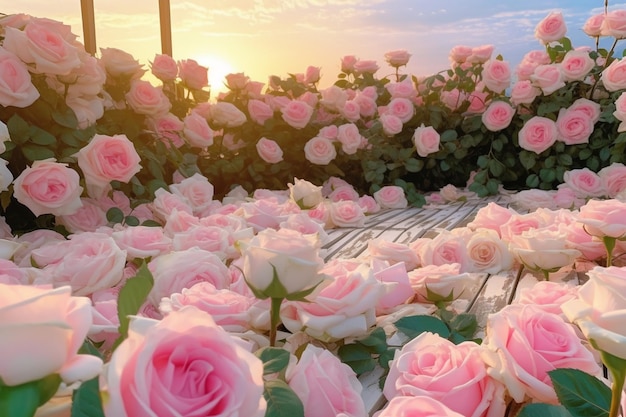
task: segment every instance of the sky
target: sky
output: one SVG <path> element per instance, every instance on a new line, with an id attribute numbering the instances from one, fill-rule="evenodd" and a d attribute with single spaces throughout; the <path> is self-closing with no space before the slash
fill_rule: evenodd
<path id="1" fill-rule="evenodd" d="M 385 52 L 403 48 L 413 55 L 402 72 L 420 76 L 433 74 L 449 68 L 448 53 L 455 45 L 479 46 L 489 44 L 514 68 L 528 51 L 544 48 L 534 36 L 534 27 L 551 11 L 562 11 L 568 28 L 567 35 L 575 46 L 594 46 L 594 40 L 585 35 L 582 28 L 587 18 L 604 10 L 604 0 L 290 0 L 171 0 L 173 55 L 175 59 L 194 59 L 209 68 L 209 78 L 213 92 L 222 91 L 224 76 L 228 73 L 243 72 L 255 81 L 266 82 L 271 74 L 285 78 L 290 73 L 303 73 L 309 65 L 321 67 L 322 79 L 319 87 L 327 87 L 337 80 L 341 56 L 354 55 L 361 59 L 376 60 L 381 68 L 376 74 L 379 78 L 393 73 L 384 60 Z M 159 28 L 158 0 L 93 0 L 96 18 L 96 42 L 98 47 L 114 47 L 127 51 L 147 67 L 156 54 L 161 52 Z M 20 13 L 63 21 L 82 39 L 80 0 L 0 0 L 0 13 Z M 609 9 L 626 8 L 626 3 L 609 2 Z"/>

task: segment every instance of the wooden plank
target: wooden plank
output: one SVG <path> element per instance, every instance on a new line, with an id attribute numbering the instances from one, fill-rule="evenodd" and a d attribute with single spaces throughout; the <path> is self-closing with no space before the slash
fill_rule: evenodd
<path id="1" fill-rule="evenodd" d="M 173 56 L 171 20 L 170 0 L 159 0 L 160 31 L 162 54 Z"/>
<path id="2" fill-rule="evenodd" d="M 81 0 L 81 10 L 83 30 L 83 34 L 85 50 L 91 55 L 95 55 L 96 51 L 96 41 L 95 18 L 94 7 L 93 0 Z"/>

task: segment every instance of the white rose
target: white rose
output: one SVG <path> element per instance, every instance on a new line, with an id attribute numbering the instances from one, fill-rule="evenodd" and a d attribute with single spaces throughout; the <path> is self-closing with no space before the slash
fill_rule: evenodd
<path id="1" fill-rule="evenodd" d="M 288 184 L 290 192 L 290 198 L 298 204 L 301 208 L 306 209 L 314 207 L 323 201 L 322 188 L 321 186 L 316 186 L 308 181 L 295 178 L 294 180 L 294 184 Z"/>
<path id="2" fill-rule="evenodd" d="M 210 107 L 210 115 L 213 122 L 219 126 L 228 127 L 236 127 L 240 126 L 246 122 L 246 115 L 234 105 L 227 102 L 217 102 Z"/>
<path id="3" fill-rule="evenodd" d="M 510 244 L 510 249 L 516 258 L 528 268 L 535 271 L 554 272 L 562 267 L 573 264 L 577 257 L 581 256 L 581 252 L 575 249 L 570 249 L 566 247 L 566 234 L 562 232 L 545 229 L 530 229 L 512 237 Z"/>

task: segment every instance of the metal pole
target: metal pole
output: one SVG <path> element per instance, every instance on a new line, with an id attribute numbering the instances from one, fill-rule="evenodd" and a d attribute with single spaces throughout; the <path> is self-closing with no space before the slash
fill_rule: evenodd
<path id="1" fill-rule="evenodd" d="M 161 45 L 162 53 L 167 55 L 172 56 L 173 52 L 172 44 L 171 27 L 170 0 L 159 0 L 160 31 L 161 33 Z"/>
<path id="2" fill-rule="evenodd" d="M 85 50 L 92 55 L 95 55 L 96 51 L 96 42 L 95 21 L 95 17 L 93 0 L 81 0 L 81 10 L 82 16 L 83 30 L 84 42 Z"/>

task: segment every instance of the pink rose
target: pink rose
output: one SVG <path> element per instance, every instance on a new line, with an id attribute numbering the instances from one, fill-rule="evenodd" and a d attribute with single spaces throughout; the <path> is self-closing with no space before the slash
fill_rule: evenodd
<path id="1" fill-rule="evenodd" d="M 176 61 L 170 56 L 166 54 L 157 54 L 151 64 L 151 70 L 153 75 L 159 79 L 164 82 L 171 82 L 175 80 L 178 74 L 178 67 Z"/>
<path id="2" fill-rule="evenodd" d="M 450 264 L 447 263 L 439 265 L 429 265 L 420 267 L 408 272 L 410 284 L 415 292 L 415 301 L 422 303 L 433 303 L 428 299 L 430 294 L 435 294 L 445 297 L 452 297 L 455 299 L 465 299 L 469 301 L 471 294 L 474 294 L 480 284 L 476 277 L 479 275 L 474 275 L 467 273 L 460 273 L 460 264 L 456 263 Z M 419 255 L 419 247 L 417 250 Z"/>
<path id="3" fill-rule="evenodd" d="M 233 257 L 237 252 L 234 248 L 234 238 L 229 231 L 217 226 L 209 226 L 200 224 L 193 226 L 186 230 L 175 234 L 172 239 L 172 249 L 175 251 L 183 251 L 194 247 L 209 251 L 216 255 L 221 259 Z"/>
<path id="4" fill-rule="evenodd" d="M 391 82 L 385 85 L 385 87 L 389 92 L 392 98 L 400 98 L 415 99 L 418 93 L 413 83 L 408 76 L 406 79 L 400 82 Z"/>
<path id="5" fill-rule="evenodd" d="M 328 165 L 337 156 L 337 152 L 332 142 L 328 139 L 320 136 L 317 136 L 307 141 L 304 147 L 305 158 L 310 162 L 317 165 Z"/>
<path id="6" fill-rule="evenodd" d="M 289 385 L 294 391 L 303 404 L 306 417 L 323 417 L 347 415 L 352 416 L 363 416 L 367 414 L 361 395 L 362 386 L 351 368 L 344 364 L 335 356 L 327 350 L 308 344 L 295 366 L 289 367 L 286 376 Z"/>
<path id="7" fill-rule="evenodd" d="M 360 74 L 367 73 L 374 74 L 379 68 L 375 60 L 364 60 L 358 59 L 354 64 L 353 68 L 355 73 Z"/>
<path id="8" fill-rule="evenodd" d="M 587 233 L 593 236 L 600 237 L 609 236 L 607 237 L 620 238 L 626 236 L 626 216 L 623 215 L 626 213 L 626 203 L 615 199 L 607 200 L 598 200 L 592 199 L 580 208 L 580 212 L 577 221 L 583 224 Z"/>
<path id="9" fill-rule="evenodd" d="M 626 89 L 626 60 L 622 59 L 616 59 L 610 63 L 609 66 L 604 69 L 601 74 L 601 80 L 603 84 L 607 91 L 612 92 L 621 90 Z"/>
<path id="10" fill-rule="evenodd" d="M 100 52 L 101 56 L 100 61 L 108 74 L 114 77 L 122 77 L 132 79 L 139 79 L 145 72 L 143 65 L 130 54 L 122 50 L 115 48 L 100 48 Z"/>
<path id="11" fill-rule="evenodd" d="M 84 231 L 94 232 L 99 228 L 108 224 L 105 211 L 92 199 L 88 198 L 81 198 L 82 205 L 74 214 L 58 216 L 57 220 L 64 225 L 69 232 L 73 233 L 86 232 Z"/>
<path id="12" fill-rule="evenodd" d="M 32 83 L 30 74 L 25 64 L 16 56 L 0 47 L 0 105 L 7 107 L 12 106 L 21 108 L 28 107 L 38 99 L 40 95 L 39 92 Z"/>
<path id="13" fill-rule="evenodd" d="M 339 112 L 344 106 L 347 99 L 347 94 L 345 90 L 334 85 L 320 91 L 321 97 L 320 104 L 326 108 L 331 111 L 335 111 Z"/>
<path id="14" fill-rule="evenodd" d="M 171 107 L 171 103 L 160 87 L 156 87 L 146 80 L 133 80 L 129 91 L 126 95 L 126 99 L 130 107 L 137 113 L 157 117 L 168 113 Z"/>
<path id="15" fill-rule="evenodd" d="M 551 12 L 535 27 L 535 36 L 541 43 L 546 44 L 555 41 L 557 41 L 564 37 L 567 31 L 565 21 L 561 12 Z"/>
<path id="16" fill-rule="evenodd" d="M 626 165 L 619 163 L 612 163 L 611 165 L 601 169 L 598 174 L 602 182 L 602 186 L 609 198 L 614 198 L 626 189 Z"/>
<path id="17" fill-rule="evenodd" d="M 421 396 L 398 396 L 391 399 L 384 409 L 375 413 L 372 417 L 388 417 L 409 416 L 432 417 L 462 417 L 462 415 L 452 410 L 440 402 L 426 395 Z"/>
<path id="18" fill-rule="evenodd" d="M 495 230 L 487 229 L 479 229 L 471 233 L 467 242 L 467 255 L 469 259 L 469 272 L 478 272 L 494 274 L 511 269 L 513 266 L 513 258 L 505 242 L 501 240 L 498 234 Z"/>
<path id="19" fill-rule="evenodd" d="M 495 132 L 507 128 L 510 124 L 515 113 L 515 110 L 506 102 L 498 100 L 491 103 L 489 106 L 481 116 L 483 123 L 488 130 Z"/>
<path id="20" fill-rule="evenodd" d="M 225 76 L 226 81 L 226 85 L 232 90 L 241 90 L 245 89 L 250 80 L 250 78 L 243 73 L 230 73 Z"/>
<path id="21" fill-rule="evenodd" d="M 533 305 L 515 304 L 508 306 L 496 313 L 489 316 L 487 324 L 486 335 L 482 345 L 485 349 L 483 356 L 489 367 L 489 375 L 505 384 L 509 394 L 517 403 L 521 403 L 528 397 L 538 401 L 556 404 L 557 400 L 548 372 L 558 368 L 574 368 L 597 376 L 602 372 L 592 354 L 582 343 L 571 325 L 565 322 L 561 317 L 546 312 Z"/>
<path id="22" fill-rule="evenodd" d="M 393 209 L 399 209 L 406 208 L 408 204 L 404 191 L 401 187 L 397 186 L 384 186 L 373 194 L 374 198 L 382 208 Z"/>
<path id="23" fill-rule="evenodd" d="M 415 112 L 415 108 L 412 102 L 406 98 L 398 97 L 392 99 L 389 103 L 386 108 L 386 113 L 394 115 L 400 119 L 404 124 L 411 120 Z"/>
<path id="24" fill-rule="evenodd" d="M 193 112 L 185 117 L 183 121 L 184 126 L 183 131 L 183 135 L 191 147 L 204 148 L 211 146 L 213 143 L 213 137 L 214 133 L 209 126 L 207 120 L 197 113 Z"/>
<path id="25" fill-rule="evenodd" d="M 308 66 L 305 72 L 304 83 L 307 84 L 314 84 L 320 81 L 321 75 L 320 76 L 321 69 L 320 67 L 310 66 Z"/>
<path id="26" fill-rule="evenodd" d="M 80 198 L 83 188 L 79 186 L 80 177 L 77 172 L 70 168 L 65 164 L 59 163 L 52 159 L 33 161 L 32 166 L 25 168 L 15 180 L 13 184 L 14 190 L 13 195 L 19 202 L 27 207 L 37 216 L 48 213 L 56 215 L 69 215 L 75 213 L 82 205 Z"/>
<path id="27" fill-rule="evenodd" d="M 261 417 L 265 415 L 266 403 L 263 397 L 263 363 L 248 350 L 240 339 L 236 339 L 215 323 L 211 316 L 193 307 L 187 307 L 168 315 L 160 321 L 138 317 L 131 318 L 129 337 L 115 350 L 107 370 L 102 376 L 101 386 L 105 386 L 109 400 L 105 406 L 105 414 L 110 417 L 123 417 L 145 415 L 164 415 L 171 413 L 192 417 L 237 414 L 253 417 Z"/>
<path id="28" fill-rule="evenodd" d="M 568 145 L 589 143 L 589 138 L 594 129 L 594 125 L 588 115 L 582 111 L 561 108 L 559 112 L 556 124 L 558 132 L 558 140 L 563 142 Z"/>
<path id="29" fill-rule="evenodd" d="M 354 67 L 358 59 L 353 55 L 347 55 L 341 58 L 341 71 L 345 73 L 351 73 L 354 71 Z"/>
<path id="30" fill-rule="evenodd" d="M 384 55 L 386 61 L 390 66 L 398 68 L 398 67 L 407 65 L 408 62 L 411 56 L 412 55 L 405 50 L 402 49 L 398 50 L 387 51 Z"/>
<path id="31" fill-rule="evenodd" d="M 479 91 L 478 90 L 480 87 L 477 86 L 477 90 L 474 91 L 469 94 L 466 99 L 470 104 L 467 110 L 467 114 L 474 114 L 483 113 L 489 103 L 488 94 L 487 92 Z"/>
<path id="32" fill-rule="evenodd" d="M 553 64 L 546 65 L 540 65 L 536 67 L 530 78 L 533 84 L 541 89 L 544 95 L 548 95 L 565 86 L 564 76 L 560 66 Z"/>
<path id="33" fill-rule="evenodd" d="M 558 271 L 561 267 L 572 265 L 581 254 L 581 252 L 575 249 L 570 249 L 567 245 L 565 231 L 552 230 L 547 228 L 541 228 L 526 230 L 509 238 L 509 248 L 517 260 L 527 268 L 533 271 L 540 271 L 545 274 Z"/>
<path id="34" fill-rule="evenodd" d="M 461 268 L 461 272 L 467 272 L 470 262 L 467 251 L 465 239 L 461 236 L 448 232 L 442 232 L 426 244 L 420 247 L 419 256 L 422 265 L 432 265 L 455 264 L 459 264 Z"/>
<path id="35" fill-rule="evenodd" d="M 431 154 L 436 152 L 439 150 L 440 140 L 440 136 L 438 132 L 431 126 L 426 127 L 422 122 L 420 127 L 416 128 L 414 133 L 412 139 L 416 148 L 418 155 L 422 157 L 426 157 Z"/>
<path id="36" fill-rule="evenodd" d="M 344 104 L 343 108 L 341 110 L 341 114 L 347 121 L 354 122 L 358 121 L 361 115 L 360 110 L 360 106 L 356 100 L 352 99 L 353 100 L 347 100 Z"/>
<path id="37" fill-rule="evenodd" d="M 373 239 L 368 241 L 368 245 L 367 246 L 370 257 L 378 260 L 387 261 L 390 265 L 394 265 L 398 263 L 403 263 L 406 271 L 410 271 L 414 269 L 419 265 L 420 261 L 417 255 L 408 245 L 381 239 Z"/>
<path id="38" fill-rule="evenodd" d="M 277 163 L 283 160 L 283 152 L 278 143 L 272 140 L 263 137 L 257 142 L 256 147 L 257 151 L 259 155 L 265 162 L 273 164 Z"/>
<path id="39" fill-rule="evenodd" d="M 512 209 L 503 207 L 495 203 L 491 202 L 484 207 L 480 208 L 474 219 L 467 226 L 475 230 L 481 228 L 492 229 L 500 234 L 500 226 L 508 221 L 515 213 Z"/>
<path id="40" fill-rule="evenodd" d="M 355 124 L 351 123 L 346 123 L 348 124 L 343 124 L 338 127 L 337 138 L 342 147 L 342 151 L 346 154 L 351 155 L 355 153 L 359 148 L 361 144 L 362 140 L 362 136 L 358 128 Z"/>
<path id="41" fill-rule="evenodd" d="M 349 200 L 341 200 L 343 201 L 334 202 L 330 204 L 329 214 L 331 223 L 338 227 L 363 227 L 365 220 L 365 216 L 363 210 L 357 202 Z"/>
<path id="42" fill-rule="evenodd" d="M 172 113 L 169 113 L 155 117 L 146 118 L 146 123 L 148 128 L 168 149 L 172 147 L 179 148 L 184 145 L 185 142 L 182 136 L 184 128 L 184 122 L 178 118 L 179 117 Z"/>
<path id="43" fill-rule="evenodd" d="M 364 94 L 358 94 L 353 100 L 356 105 L 357 105 L 361 116 L 365 118 L 372 117 L 376 114 L 377 110 L 377 105 L 375 99 L 368 96 Z"/>
<path id="44" fill-rule="evenodd" d="M 263 101 L 256 99 L 252 99 L 248 101 L 247 109 L 251 119 L 256 123 L 260 125 L 264 125 L 266 121 L 273 117 L 273 111 L 271 107 Z"/>
<path id="45" fill-rule="evenodd" d="M 353 186 L 347 184 L 345 185 L 339 185 L 333 189 L 331 193 L 327 197 L 330 201 L 335 202 L 342 201 L 346 200 L 355 201 L 355 202 L 359 200 L 359 193 L 355 190 Z"/>
<path id="46" fill-rule="evenodd" d="M 170 191 L 174 194 L 180 197 L 189 204 L 193 211 L 193 213 L 201 213 L 212 204 L 214 193 L 214 186 L 210 183 L 206 177 L 198 173 L 196 173 L 188 178 L 183 179 L 180 183 L 170 185 Z"/>
<path id="47" fill-rule="evenodd" d="M 589 51 L 575 50 L 569 50 L 566 54 L 561 63 L 561 70 L 565 81 L 569 81 L 584 80 L 595 65 L 594 60 L 589 55 Z"/>
<path id="48" fill-rule="evenodd" d="M 453 63 L 457 63 L 459 64 L 464 62 L 471 56 L 472 52 L 472 48 L 468 46 L 462 45 L 457 45 L 450 50 L 449 55 L 449 60 Z"/>
<path id="49" fill-rule="evenodd" d="M 211 105 L 210 114 L 212 122 L 221 127 L 231 128 L 240 126 L 246 122 L 246 115 L 233 104 L 228 102 L 219 101 Z"/>
<path id="50" fill-rule="evenodd" d="M 606 192 L 602 185 L 602 181 L 599 176 L 599 175 L 587 168 L 583 168 L 581 169 L 576 169 L 565 172 L 563 182 L 571 189 L 572 189 L 577 196 L 583 198 L 604 196 Z"/>
<path id="51" fill-rule="evenodd" d="M 513 86 L 511 90 L 511 101 L 514 105 L 527 104 L 531 104 L 535 99 L 541 92 L 541 90 L 533 85 L 529 79 L 527 80 L 521 80 L 516 82 Z"/>
<path id="52" fill-rule="evenodd" d="M 519 146 L 523 149 L 539 154 L 548 149 L 555 143 L 558 136 L 558 130 L 555 122 L 545 117 L 537 116 L 533 116 L 532 118 L 526 121 L 518 133 Z"/>
<path id="53" fill-rule="evenodd" d="M 483 68 L 482 77 L 486 87 L 492 91 L 497 93 L 501 93 L 510 86 L 511 78 L 511 72 L 508 62 L 499 60 L 491 60 L 486 62 Z"/>
<path id="54" fill-rule="evenodd" d="M 390 266 L 388 262 L 375 259 L 371 260 L 371 267 L 374 273 L 374 276 L 382 287 L 382 295 L 378 300 L 376 307 L 376 315 L 390 314 L 399 306 L 413 300 L 415 293 L 412 287 L 404 264 L 400 262 Z"/>
<path id="55" fill-rule="evenodd" d="M 281 109 L 282 117 L 285 122 L 296 129 L 300 129 L 305 127 L 309 122 L 313 113 L 313 108 L 305 102 L 298 100 L 291 100 L 288 104 Z"/>
<path id="56" fill-rule="evenodd" d="M 401 132 L 403 128 L 403 124 L 401 120 L 397 116 L 390 114 L 386 113 L 386 114 L 381 115 L 379 119 L 382 125 L 383 131 L 387 136 L 393 136 Z"/>
<path id="57" fill-rule="evenodd" d="M 142 259 L 156 257 L 160 255 L 171 251 L 172 246 L 172 242 L 170 238 L 164 235 L 163 229 L 159 227 L 151 227 L 138 225 L 134 227 L 127 227 L 121 230 L 112 232 L 112 237 L 116 243 L 121 249 L 126 251 L 128 261 L 137 258 Z"/>
<path id="58" fill-rule="evenodd" d="M 179 75 L 183 83 L 191 90 L 200 90 L 208 85 L 208 68 L 200 65 L 198 62 L 192 59 L 188 59 L 186 60 L 182 60 L 178 62 L 179 70 Z"/>
<path id="59" fill-rule="evenodd" d="M 396 352 L 383 388 L 383 393 L 388 400 L 400 396 L 426 396 L 438 401 L 455 412 L 468 417 L 485 416 L 492 405 L 499 405 L 504 402 L 499 397 L 502 391 L 498 384 L 488 376 L 486 367 L 481 358 L 481 347 L 472 342 L 463 342 L 457 345 L 433 333 L 426 332 L 419 335 Z"/>
<path id="60" fill-rule="evenodd" d="M 573 102 L 568 109 L 571 111 L 578 111 L 582 112 L 590 119 L 592 124 L 595 124 L 599 120 L 601 113 L 601 105 L 598 103 L 588 99 L 584 98 L 579 98 Z"/>
<path id="61" fill-rule="evenodd" d="M 583 31 L 590 37 L 599 37 L 603 35 L 602 30 L 602 26 L 604 21 L 605 15 L 604 13 L 599 13 L 588 18 L 583 27 Z"/>
<path id="62" fill-rule="evenodd" d="M 578 287 L 557 282 L 547 281 L 539 281 L 532 286 L 519 289 L 515 302 L 522 304 L 531 304 L 548 313 L 559 315 L 563 315 L 561 307 L 567 301 L 577 298 Z"/>
<path id="63" fill-rule="evenodd" d="M 494 45 L 483 45 L 481 46 L 472 48 L 472 53 L 467 59 L 468 62 L 473 63 L 483 64 L 491 59 L 492 54 L 494 50 Z"/>
<path id="64" fill-rule="evenodd" d="M 94 356 L 77 354 L 86 336 L 92 321 L 90 299 L 83 297 L 72 297 L 70 288 L 66 286 L 54 289 L 17 285 L 8 285 L 0 283 L 0 330 L 3 336 L 0 351 L 2 357 L 11 359 L 0 361 L 0 378 L 5 385 L 13 386 L 41 379 L 52 374 L 59 374 L 64 382 L 69 385 L 74 382 L 88 380 L 98 375 L 102 367 L 102 360 Z"/>
<path id="65" fill-rule="evenodd" d="M 601 36 L 609 36 L 613 37 L 617 39 L 622 39 L 626 37 L 626 10 L 612 10 L 605 14 L 603 20 L 601 24 Z"/>

